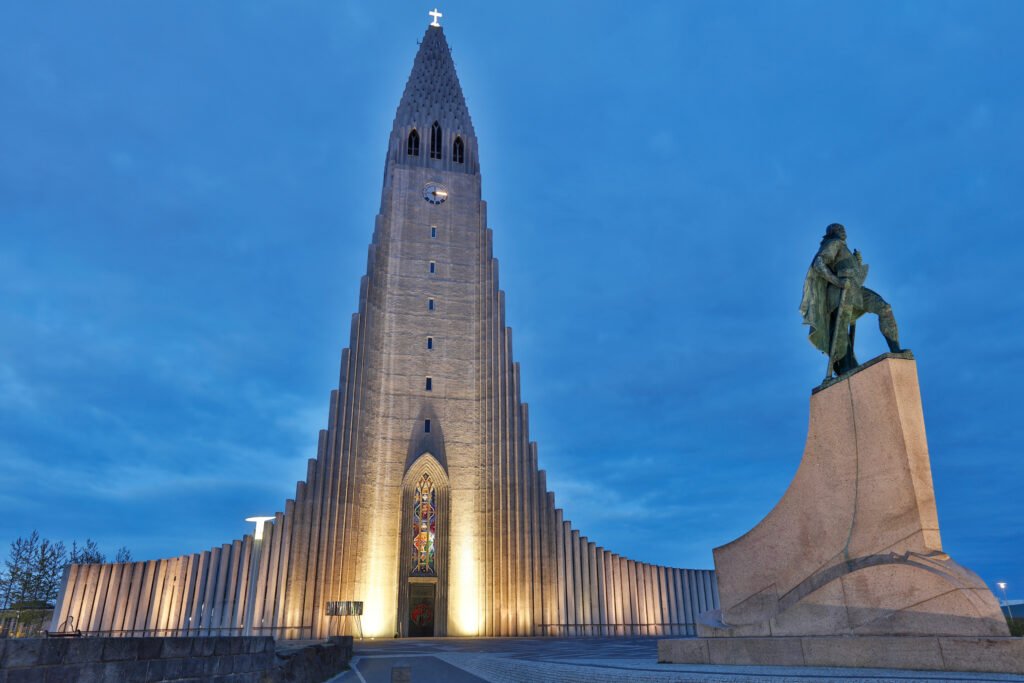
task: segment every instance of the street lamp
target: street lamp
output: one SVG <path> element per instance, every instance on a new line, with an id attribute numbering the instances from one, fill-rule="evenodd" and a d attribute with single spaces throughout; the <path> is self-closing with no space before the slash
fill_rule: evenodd
<path id="1" fill-rule="evenodd" d="M 255 594 L 258 586 L 258 575 L 260 564 L 262 560 L 262 543 L 264 527 L 266 522 L 275 520 L 274 516 L 253 516 L 245 519 L 255 524 L 254 539 L 250 561 L 249 580 L 249 587 L 247 592 L 245 609 L 242 623 L 243 635 L 248 636 L 252 635 L 253 630 Z"/>
<path id="2" fill-rule="evenodd" d="M 1006 606 L 1008 615 L 1011 620 L 1013 620 L 1012 609 L 1009 604 L 1007 598 L 1006 590 L 1007 584 L 1006 582 L 997 582 L 997 585 L 1000 589 L 1002 593 L 1004 598 L 1003 603 Z"/>
<path id="3" fill-rule="evenodd" d="M 275 520 L 275 517 L 271 516 L 254 516 L 245 519 L 245 521 L 255 523 L 255 527 L 254 540 L 259 541 L 263 539 L 263 530 L 265 522 Z"/>

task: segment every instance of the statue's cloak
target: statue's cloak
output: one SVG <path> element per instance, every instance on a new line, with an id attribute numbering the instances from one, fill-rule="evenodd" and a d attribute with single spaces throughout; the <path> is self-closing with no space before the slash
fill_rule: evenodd
<path id="1" fill-rule="evenodd" d="M 868 266 L 862 263 L 858 254 L 850 252 L 844 241 L 825 237 L 806 275 L 800 309 L 804 324 L 809 325 L 809 342 L 825 354 L 829 353 L 831 343 L 830 332 L 832 312 L 838 308 L 842 299 L 843 288 L 832 285 L 822 274 L 823 269 L 834 270 L 836 275 L 849 283 L 844 304 L 843 327 L 850 324 L 863 314 L 863 284 L 868 274 Z M 845 353 L 846 337 L 842 336 L 838 341 L 836 351 L 840 356 Z"/>
<path id="2" fill-rule="evenodd" d="M 810 326 L 808 337 L 810 343 L 824 353 L 828 353 L 830 343 L 829 334 L 829 323 L 831 310 L 828 300 L 828 282 L 817 272 L 812 265 L 808 270 L 804 283 L 802 299 L 800 305 L 800 312 L 803 318 L 803 324 Z"/>

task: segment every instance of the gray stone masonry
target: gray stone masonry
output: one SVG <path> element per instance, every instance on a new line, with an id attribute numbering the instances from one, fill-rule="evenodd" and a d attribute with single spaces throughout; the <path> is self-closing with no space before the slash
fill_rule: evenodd
<path id="1" fill-rule="evenodd" d="M 352 637 L 332 638 L 325 643 L 311 643 L 304 647 L 293 647 L 280 654 L 275 651 L 275 641 L 269 637 L 169 637 L 165 638 L 100 638 L 48 639 L 44 638 L 0 640 L 0 683 L 103 683 L 185 681 L 192 683 L 217 680 L 226 683 L 271 683 L 289 680 L 324 680 L 344 669 L 352 655 Z"/>

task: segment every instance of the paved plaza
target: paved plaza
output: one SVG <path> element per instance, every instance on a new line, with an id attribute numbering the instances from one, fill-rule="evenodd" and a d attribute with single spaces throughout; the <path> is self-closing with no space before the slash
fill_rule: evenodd
<path id="1" fill-rule="evenodd" d="M 701 681 L 720 683 L 808 683 L 832 681 L 899 682 L 925 681 L 1024 682 L 1024 676 L 982 673 L 919 672 L 878 669 L 845 669 L 659 664 L 657 660 L 657 638 L 625 639 L 621 638 L 567 639 L 536 638 L 488 639 L 439 638 L 435 639 L 357 640 L 351 669 L 332 679 L 330 683 L 390 683 L 392 667 L 411 666 L 412 683 L 504 683 L 519 682 L 542 683 L 575 683 Z"/>

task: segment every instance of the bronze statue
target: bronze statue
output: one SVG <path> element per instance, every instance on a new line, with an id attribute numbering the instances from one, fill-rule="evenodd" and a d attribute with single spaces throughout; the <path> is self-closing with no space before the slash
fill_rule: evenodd
<path id="1" fill-rule="evenodd" d="M 846 243 L 846 231 L 843 225 L 835 223 L 829 225 L 806 276 L 800 308 L 804 324 L 810 326 L 809 341 L 830 358 L 826 378 L 852 370 L 858 365 L 853 349 L 857 319 L 867 312 L 878 316 L 879 328 L 892 353 L 901 352 L 896 322 L 891 307 L 879 294 L 863 286 L 868 270 L 858 250 L 851 253 Z"/>

